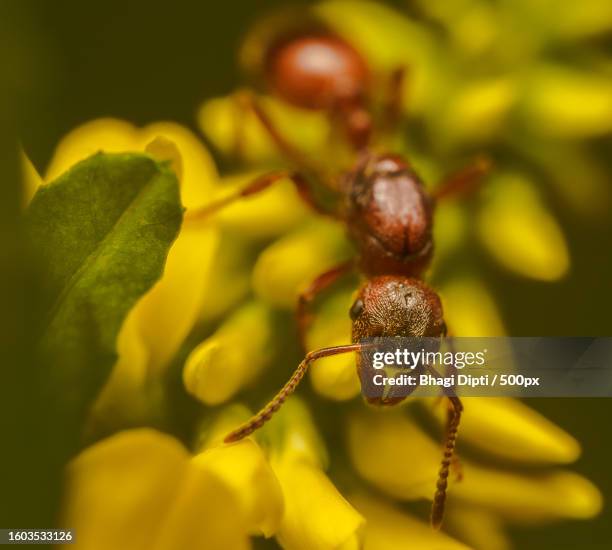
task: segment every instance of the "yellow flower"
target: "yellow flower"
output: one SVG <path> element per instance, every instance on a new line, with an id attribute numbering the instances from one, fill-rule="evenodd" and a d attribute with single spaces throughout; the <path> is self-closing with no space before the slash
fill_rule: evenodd
<path id="1" fill-rule="evenodd" d="M 540 280 L 551 281 L 563 277 L 569 269 L 569 255 L 563 232 L 554 218 L 540 201 L 538 195 L 525 179 L 515 175 L 509 174 L 492 179 L 489 191 L 490 198 L 480 214 L 478 222 L 478 232 L 484 244 L 493 256 L 505 267 L 515 272 Z"/>
<path id="2" fill-rule="evenodd" d="M 391 503 L 369 493 L 360 493 L 350 497 L 351 503 L 366 517 L 366 523 L 363 550 L 394 550 L 400 548 L 433 548 L 437 550 L 467 550 L 469 547 L 443 533 L 434 530 L 426 523 L 402 511 Z"/>
<path id="3" fill-rule="evenodd" d="M 342 289 L 335 292 L 315 310 L 312 324 L 306 335 L 306 342 L 309 350 L 314 350 L 326 347 L 345 344 L 351 340 L 351 321 L 347 314 L 354 299 L 354 289 L 346 290 Z M 321 359 L 314 363 L 310 369 L 310 378 L 313 389 L 320 395 L 331 400 L 342 401 L 352 399 L 360 393 L 360 380 L 356 373 L 355 358 L 350 354 L 342 354 Z"/>
<path id="4" fill-rule="evenodd" d="M 594 517 L 601 509 L 602 502 L 600 492 L 587 480 L 576 474 L 556 469 L 525 469 L 530 466 L 572 462 L 578 457 L 579 447 L 573 438 L 522 404 L 510 399 L 466 398 L 460 434 L 461 449 L 477 449 L 479 461 L 468 460 L 460 451 L 463 480 L 459 482 L 451 471 L 447 511 L 452 525 L 454 512 L 460 518 L 463 511 L 473 509 L 475 519 L 481 511 L 488 518 L 496 517 L 505 521 L 531 523 L 570 518 L 577 519 Z M 441 448 L 422 428 L 411 413 L 413 405 L 389 411 L 364 411 L 350 416 L 348 427 L 348 448 L 354 467 L 364 479 L 389 496 L 402 500 L 431 499 Z M 483 453 L 506 464 L 521 462 L 522 469 L 515 471 L 510 467 L 493 467 L 482 461 Z M 445 410 L 437 403 L 438 415 L 443 418 Z M 424 400 L 427 406 L 437 407 L 430 400 Z M 506 539 L 500 528 L 497 536 Z"/>
<path id="5" fill-rule="evenodd" d="M 263 437 L 267 437 L 270 445 L 270 463 L 281 485 L 285 503 L 285 513 L 276 536 L 282 547 L 288 550 L 329 550 L 333 549 L 354 550 L 360 548 L 364 523 L 364 519 L 340 493 L 323 471 L 328 458 L 306 407 L 296 398 L 291 398 L 279 412 L 276 426 L 270 426 Z"/>
<path id="6" fill-rule="evenodd" d="M 172 550 L 196 547 L 200 548 L 238 550 L 251 548 L 248 538 L 249 525 L 238 495 L 214 470 L 201 463 L 198 457 L 192 458 L 180 443 L 170 436 L 148 429 L 121 432 L 86 449 L 69 464 L 67 474 L 67 490 L 62 523 L 77 532 L 75 548 L 86 550 Z"/>
<path id="7" fill-rule="evenodd" d="M 570 464 L 578 459 L 581 451 L 579 443 L 569 434 L 523 403 L 515 399 L 498 397 L 500 398 L 462 398 L 467 411 L 462 419 L 461 428 L 461 439 L 463 443 L 499 458 L 530 464 Z M 441 424 L 445 421 L 444 409 L 429 402 L 431 412 L 436 416 Z"/>
<path id="8" fill-rule="evenodd" d="M 347 428 L 348 451 L 354 467 L 362 477 L 390 496 L 403 499 L 430 499 L 433 495 L 441 454 L 440 445 L 435 442 L 404 414 L 402 408 L 394 408 L 390 410 L 364 410 L 349 416 Z"/>
<path id="9" fill-rule="evenodd" d="M 112 425 L 123 416 L 119 423 L 148 417 L 157 404 L 159 388 L 155 387 L 156 380 L 171 360 L 198 318 L 203 304 L 205 289 L 217 240 L 216 230 L 208 224 L 191 225 L 185 224 L 169 253 L 162 278 L 133 308 L 124 322 L 118 340 L 119 359 L 108 382 L 94 407 L 94 423 L 99 426 Z M 180 179 L 181 199 L 188 212 L 212 201 L 217 177 L 214 165 L 206 150 L 190 131 L 174 123 L 155 123 L 140 129 L 124 121 L 113 119 L 99 119 L 80 126 L 71 132 L 59 143 L 45 175 L 45 181 L 52 180 L 75 163 L 100 150 L 111 152 L 146 151 L 161 160 L 168 160 Z"/>
<path id="10" fill-rule="evenodd" d="M 231 446 L 213 447 L 195 456 L 192 461 L 199 467 L 215 474 L 231 488 L 238 499 L 245 515 L 245 520 L 248 526 L 249 534 L 269 537 L 277 532 L 284 510 L 281 488 L 277 479 L 265 458 L 263 452 L 254 441 L 248 439 Z"/>
<path id="11" fill-rule="evenodd" d="M 294 309 L 299 295 L 316 276 L 346 260 L 352 254 L 344 235 L 344 227 L 338 222 L 325 219 L 318 219 L 306 224 L 275 241 L 260 254 L 255 264 L 252 276 L 253 287 L 258 296 L 276 306 L 288 309 Z"/>
<path id="12" fill-rule="evenodd" d="M 281 546 L 289 550 L 328 550 L 332 549 L 357 550 L 361 547 L 362 529 L 365 523 L 363 517 L 348 503 L 321 469 L 306 462 L 298 460 L 280 460 L 273 463 L 273 468 L 279 479 L 285 496 L 286 512 L 277 536 Z"/>
<path id="13" fill-rule="evenodd" d="M 22 189 L 22 203 L 25 207 L 29 203 L 35 192 L 42 183 L 42 179 L 25 152 L 20 149 L 20 154 L 22 177 L 23 182 Z"/>
<path id="14" fill-rule="evenodd" d="M 200 433 L 199 447 L 204 450 L 194 460 L 218 475 L 241 496 L 245 510 L 251 514 L 266 515 L 265 520 L 258 519 L 259 532 L 267 536 L 274 534 L 281 545 L 288 550 L 310 550 L 359 549 L 361 543 L 364 520 L 340 493 L 324 472 L 328 462 L 326 450 L 307 409 L 295 396 L 278 413 L 275 424 L 266 427 L 257 434 L 261 448 L 250 438 L 226 446 L 221 440 L 227 433 L 249 417 L 251 413 L 243 407 L 235 405 L 223 409 L 210 426 L 207 422 Z M 268 462 L 259 459 L 265 454 Z M 247 460 L 256 455 L 258 460 Z"/>
<path id="15" fill-rule="evenodd" d="M 275 336 L 272 323 L 272 311 L 267 305 L 259 301 L 253 301 L 241 307 L 227 318 L 213 334 L 193 349 L 186 362 L 183 372 L 183 378 L 186 389 L 205 404 L 213 405 L 222 403 L 234 396 L 237 391 L 254 380 L 262 369 L 268 366 L 272 358 L 273 344 Z"/>

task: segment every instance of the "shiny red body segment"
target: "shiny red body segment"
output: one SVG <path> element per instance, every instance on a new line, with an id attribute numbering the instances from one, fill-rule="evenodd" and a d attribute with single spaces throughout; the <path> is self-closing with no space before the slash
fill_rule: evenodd
<path id="1" fill-rule="evenodd" d="M 432 231 L 433 213 L 433 202 L 416 173 L 400 158 L 390 155 L 370 156 L 346 177 L 345 215 L 349 233 L 359 249 L 361 270 L 369 276 L 388 274 L 395 274 L 416 277 L 420 276 L 429 264 L 433 251 Z"/>
<path id="2" fill-rule="evenodd" d="M 364 94 L 369 78 L 369 71 L 362 57 L 348 43 L 332 35 L 316 34 L 293 37 L 278 42 L 269 50 L 265 63 L 266 77 L 273 90 L 286 101 L 296 106 L 307 109 L 324 110 L 333 108 L 338 102 L 355 100 Z"/>

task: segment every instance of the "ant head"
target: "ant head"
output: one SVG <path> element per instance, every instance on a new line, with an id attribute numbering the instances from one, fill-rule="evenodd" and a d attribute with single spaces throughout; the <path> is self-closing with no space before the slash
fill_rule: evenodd
<path id="1" fill-rule="evenodd" d="M 268 50 L 264 64 L 267 78 L 270 85 L 285 100 L 299 107 L 310 109 L 328 109 L 341 101 L 350 102 L 361 96 L 367 86 L 369 74 L 365 61 L 355 49 L 339 37 L 324 31 L 313 31 L 300 34 L 294 34 L 279 40 Z"/>
<path id="2" fill-rule="evenodd" d="M 369 275 L 395 273 L 410 276 L 419 276 L 428 265 L 433 251 L 432 230 L 433 202 L 425 190 L 421 181 L 405 160 L 395 155 L 370 155 L 362 159 L 347 178 L 347 220 L 350 232 L 359 249 L 363 271 Z"/>
<path id="3" fill-rule="evenodd" d="M 368 280 L 360 289 L 349 313 L 353 321 L 352 336 L 354 343 L 369 337 L 437 337 L 445 335 L 446 330 L 440 298 L 433 290 L 420 280 L 401 276 L 379 276 Z"/>

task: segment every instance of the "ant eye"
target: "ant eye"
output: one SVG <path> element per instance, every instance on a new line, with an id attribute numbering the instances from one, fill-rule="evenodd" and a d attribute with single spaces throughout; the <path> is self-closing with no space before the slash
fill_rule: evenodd
<path id="1" fill-rule="evenodd" d="M 362 312 L 364 307 L 364 303 L 361 299 L 357 299 L 353 304 L 349 312 L 350 317 L 353 321 L 357 319 L 357 318 Z"/>

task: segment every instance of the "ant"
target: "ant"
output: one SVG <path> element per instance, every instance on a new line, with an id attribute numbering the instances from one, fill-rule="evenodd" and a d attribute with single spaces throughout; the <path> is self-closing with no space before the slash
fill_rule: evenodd
<path id="1" fill-rule="evenodd" d="M 249 420 L 226 437 L 225 442 L 239 441 L 264 425 L 294 391 L 312 363 L 321 358 L 344 353 L 363 351 L 368 346 L 363 339 L 383 337 L 445 337 L 447 333 L 441 301 L 437 293 L 420 279 L 433 255 L 432 225 L 435 201 L 470 189 L 490 169 L 486 159 L 479 159 L 471 166 L 449 177 L 434 194 L 427 193 L 420 178 L 407 161 L 398 155 L 372 152 L 369 148 L 374 125 L 369 105 L 370 72 L 362 56 L 343 39 L 327 30 L 318 29 L 285 35 L 272 44 L 265 57 L 264 70 L 267 83 L 277 96 L 294 106 L 322 112 L 339 124 L 358 157 L 353 168 L 328 185 L 339 195 L 341 208 L 333 215 L 346 223 L 348 232 L 358 251 L 358 262 L 347 262 L 322 274 L 300 295 L 297 310 L 298 324 L 302 338 L 309 323 L 308 307 L 318 294 L 356 266 L 366 277 L 350 310 L 352 322 L 352 343 L 308 352 L 288 381 L 270 402 Z M 303 198 L 317 211 L 326 213 L 314 199 L 308 182 L 310 177 L 322 175 L 285 140 L 268 115 L 253 97 L 247 97 L 244 104 L 253 111 L 277 147 L 297 168 L 295 172 L 279 171 L 260 176 L 242 190 L 187 215 L 192 221 L 204 218 L 236 200 L 259 192 L 281 179 L 290 178 Z M 463 407 L 459 398 L 452 392 L 447 396 L 449 407 L 443 454 L 431 511 L 431 526 L 439 528 L 443 519 L 448 478 L 454 454 L 457 433 Z M 386 122 L 398 117 L 405 71 L 400 68 L 393 72 L 384 111 Z M 406 396 L 367 397 L 369 404 L 384 406 L 396 405 Z M 362 360 L 358 355 L 357 370 L 361 374 Z"/>

